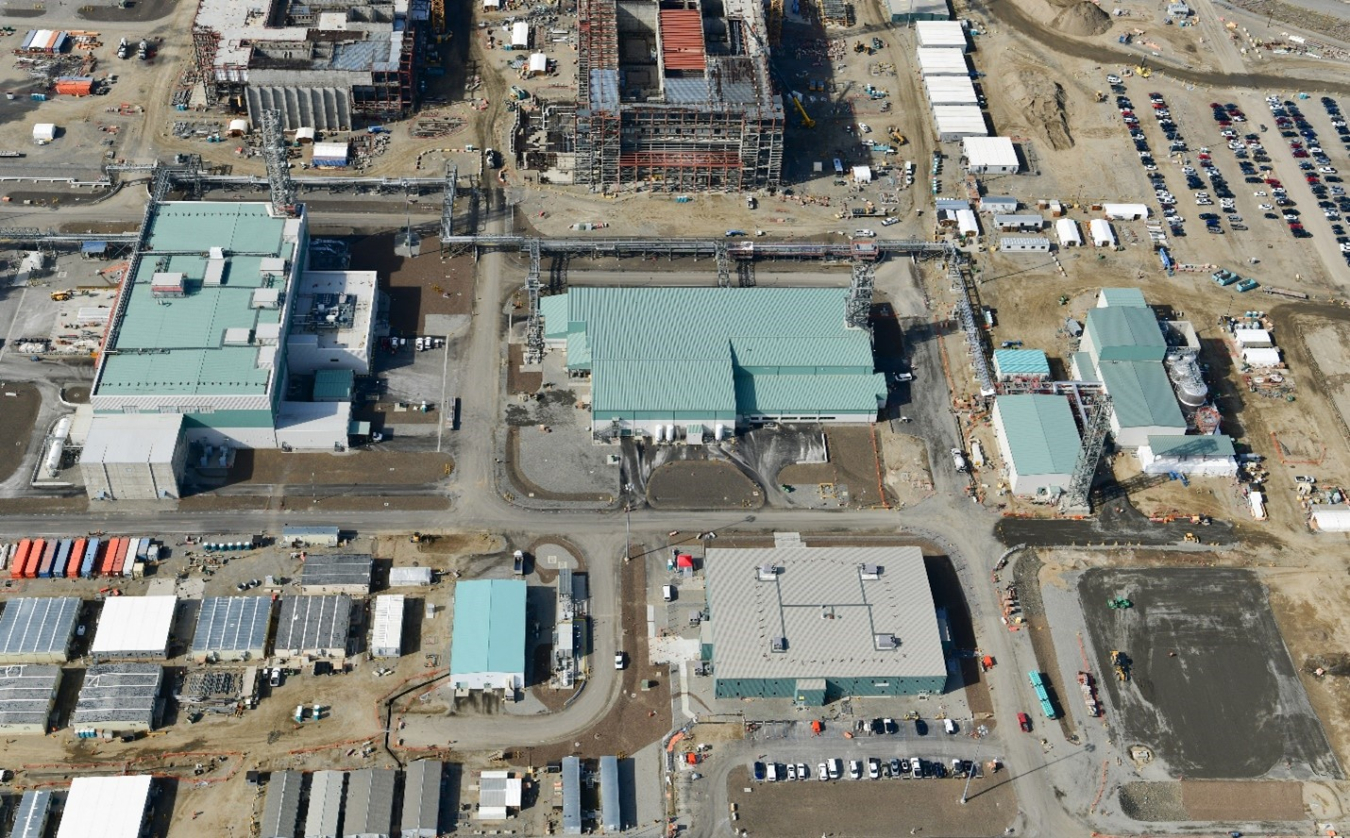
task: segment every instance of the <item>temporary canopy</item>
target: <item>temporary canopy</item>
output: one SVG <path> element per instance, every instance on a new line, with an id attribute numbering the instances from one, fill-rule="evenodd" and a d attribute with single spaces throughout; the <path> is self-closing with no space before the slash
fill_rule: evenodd
<path id="1" fill-rule="evenodd" d="M 1274 367 L 1281 364 L 1280 349 L 1272 348 L 1247 348 L 1242 351 L 1243 362 L 1253 367 Z"/>
<path id="2" fill-rule="evenodd" d="M 315 128 L 311 127 L 301 127 L 296 129 L 295 136 L 296 143 L 311 143 L 315 140 L 316 132 Z"/>
<path id="3" fill-rule="evenodd" d="M 1238 345 L 1243 348 L 1260 348 L 1272 346 L 1273 342 L 1269 330 L 1254 328 L 1239 328 L 1234 330 L 1233 334 Z"/>
<path id="4" fill-rule="evenodd" d="M 314 143 L 313 150 L 313 160 L 316 165 L 338 165 L 345 166 L 348 160 L 349 148 L 346 143 L 328 143 Z"/>
<path id="5" fill-rule="evenodd" d="M 1077 246 L 1081 246 L 1083 243 L 1077 224 L 1074 220 L 1067 218 L 1058 218 L 1055 223 L 1056 231 L 1061 247 Z"/>
<path id="6" fill-rule="evenodd" d="M 531 75 L 543 74 L 547 72 L 547 56 L 543 53 L 533 53 L 529 59 L 528 70 Z"/>
<path id="7" fill-rule="evenodd" d="M 1314 508 L 1311 517 L 1310 524 L 1314 530 L 1325 532 L 1350 532 L 1350 508 L 1340 507 L 1319 507 Z"/>
<path id="8" fill-rule="evenodd" d="M 979 231 L 977 217 L 974 211 L 969 209 L 956 210 L 956 217 L 959 231 L 962 236 L 971 235 L 978 235 Z"/>
<path id="9" fill-rule="evenodd" d="M 870 183 L 872 180 L 872 173 L 869 166 L 861 165 L 852 167 L 852 172 L 853 180 L 857 183 Z"/>
<path id="10" fill-rule="evenodd" d="M 1092 219 L 1089 224 L 1089 231 L 1092 239 L 1095 246 L 1102 247 L 1114 247 L 1116 244 L 1116 237 L 1108 221 L 1101 219 Z"/>
<path id="11" fill-rule="evenodd" d="M 528 23 L 523 21 L 518 21 L 512 25 L 512 46 L 519 48 L 523 48 L 528 47 L 530 28 Z"/>

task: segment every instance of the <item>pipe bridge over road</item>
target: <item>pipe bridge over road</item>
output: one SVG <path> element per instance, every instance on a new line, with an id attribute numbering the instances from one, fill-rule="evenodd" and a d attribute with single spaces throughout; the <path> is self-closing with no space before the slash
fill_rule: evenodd
<path id="1" fill-rule="evenodd" d="M 852 261 L 858 253 L 851 242 L 830 243 L 810 242 L 727 242 L 723 239 L 677 238 L 539 238 L 516 235 L 466 235 L 452 237 L 442 244 L 448 247 L 471 248 L 475 250 L 514 250 L 526 252 L 536 245 L 541 252 L 555 254 L 609 256 L 648 254 L 704 256 L 716 258 L 721 250 L 734 261 L 761 258 L 836 259 Z M 935 257 L 947 254 L 949 245 L 921 240 L 873 240 L 869 243 L 882 253 Z"/>

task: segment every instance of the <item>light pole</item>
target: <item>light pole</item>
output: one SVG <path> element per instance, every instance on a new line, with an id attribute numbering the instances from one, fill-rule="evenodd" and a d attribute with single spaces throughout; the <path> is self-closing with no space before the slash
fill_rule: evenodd
<path id="1" fill-rule="evenodd" d="M 960 802 L 964 806 L 968 801 L 968 793 L 970 782 L 979 765 L 979 752 L 982 741 L 988 734 L 988 728 L 984 725 L 979 725 L 976 731 L 977 737 L 977 745 L 971 770 L 967 774 Z"/>

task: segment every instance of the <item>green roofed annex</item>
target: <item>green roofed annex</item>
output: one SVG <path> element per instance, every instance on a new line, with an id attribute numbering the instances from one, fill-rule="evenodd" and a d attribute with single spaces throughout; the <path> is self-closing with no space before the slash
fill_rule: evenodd
<path id="1" fill-rule="evenodd" d="M 461 581 L 455 586 L 454 609 L 450 655 L 450 682 L 455 690 L 506 690 L 508 697 L 524 686 L 526 609 L 526 583 L 522 580 L 493 579 Z"/>
<path id="2" fill-rule="evenodd" d="M 870 331 L 845 325 L 846 289 L 799 288 L 582 288 L 541 300 L 546 339 L 552 347 L 565 350 L 568 369 L 575 378 L 591 380 L 592 431 L 600 437 L 640 435 L 701 441 L 705 434 L 719 436 L 735 427 L 771 422 L 874 422 L 887 393 L 884 376 L 875 372 Z"/>

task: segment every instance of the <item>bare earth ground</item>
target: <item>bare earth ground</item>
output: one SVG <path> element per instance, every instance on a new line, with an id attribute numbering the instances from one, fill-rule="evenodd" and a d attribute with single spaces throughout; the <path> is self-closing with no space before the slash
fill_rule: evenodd
<path id="1" fill-rule="evenodd" d="M 448 475 L 447 468 L 453 470 L 453 459 L 448 455 L 431 452 L 359 451 L 340 456 L 322 453 L 307 453 L 260 450 L 239 450 L 231 475 L 233 482 L 259 484 L 282 484 L 299 487 L 311 482 L 318 485 L 362 484 L 401 485 L 419 485 L 437 482 Z"/>
<path id="2" fill-rule="evenodd" d="M 0 456 L 0 480 L 8 479 L 21 464 L 33 433 L 40 405 L 40 394 L 32 384 L 7 382 L 0 385 Z"/>
<path id="3" fill-rule="evenodd" d="M 647 500 L 656 509 L 700 509 L 712 507 L 758 509 L 763 503 L 763 497 L 759 487 L 732 464 L 718 460 L 679 460 L 666 463 L 654 469 L 648 480 Z"/>
<path id="4" fill-rule="evenodd" d="M 301 523 L 304 510 L 368 511 L 389 508 L 423 511 L 442 511 L 450 508 L 449 498 L 427 495 L 326 495 L 313 499 L 300 492 L 289 502 L 281 498 L 228 496 L 221 497 L 210 494 L 196 495 L 180 499 L 179 510 L 185 512 L 214 511 L 242 511 L 283 510 L 296 514 L 296 523 Z M 77 508 L 83 510 L 88 503 L 80 498 L 81 503 Z M 39 506 L 27 511 L 47 511 Z"/>
<path id="5" fill-rule="evenodd" d="M 1247 782 L 1181 781 L 1182 803 L 1190 819 L 1197 820 L 1238 821 L 1288 821 L 1301 820 L 1304 816 L 1302 784 L 1295 782 Z"/>
<path id="6" fill-rule="evenodd" d="M 442 261 L 437 240 L 429 238 L 423 240 L 421 255 L 408 260 L 393 253 L 394 234 L 362 237 L 353 244 L 351 268 L 355 270 L 377 270 L 380 275 L 382 287 L 390 296 L 390 328 L 397 334 L 410 335 L 426 334 L 426 315 L 462 315 L 471 313 L 475 278 L 473 261 L 468 257 L 455 257 Z"/>
<path id="7" fill-rule="evenodd" d="M 885 487 L 888 495 L 895 499 L 896 508 L 902 508 L 920 502 L 934 494 L 927 450 L 921 438 L 905 434 L 891 433 L 878 427 L 878 438 L 881 444 L 882 458 L 885 465 Z"/>
<path id="8" fill-rule="evenodd" d="M 879 453 L 873 444 L 873 430 L 869 427 L 829 428 L 826 432 L 830 462 L 819 464 L 795 464 L 784 467 L 779 473 L 777 482 L 791 484 L 833 483 L 837 489 L 847 486 L 850 507 L 869 508 L 883 505 L 878 483 Z"/>
<path id="9" fill-rule="evenodd" d="M 1006 774 L 986 775 L 971 782 L 969 802 L 964 807 L 958 803 L 964 781 L 952 779 L 911 781 L 892 780 L 779 783 L 753 783 L 746 768 L 739 767 L 731 771 L 728 780 L 728 798 L 739 809 L 740 820 L 736 825 L 755 835 L 813 838 L 824 835 L 841 835 L 853 838 L 891 838 L 902 835 L 939 835 L 957 838 L 999 835 L 1017 814 L 1016 800 Z"/>

